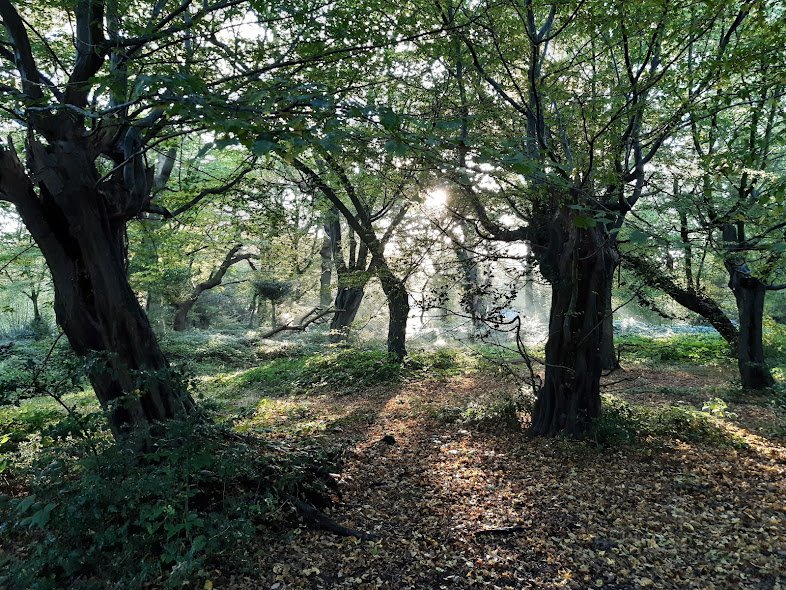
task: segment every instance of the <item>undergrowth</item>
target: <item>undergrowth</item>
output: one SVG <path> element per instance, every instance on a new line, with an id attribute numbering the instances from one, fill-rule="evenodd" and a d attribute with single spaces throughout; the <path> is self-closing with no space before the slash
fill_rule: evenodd
<path id="1" fill-rule="evenodd" d="M 283 508 L 289 496 L 321 493 L 322 487 L 316 474 L 328 458 L 323 450 L 302 444 L 297 447 L 236 434 L 229 427 L 201 421 L 170 423 L 149 451 L 141 454 L 129 450 L 135 445 L 106 443 L 93 454 L 72 437 L 55 447 L 27 449 L 28 464 L 15 466 L 15 478 L 24 482 L 25 497 L 0 496 L 0 588 L 96 590 L 108 588 L 137 589 L 152 583 L 166 587 L 194 587 L 214 561 L 232 565 L 242 572 L 243 546 L 251 544 L 258 528 L 289 515 Z"/>
<path id="2" fill-rule="evenodd" d="M 717 365 L 727 362 L 732 357 L 732 353 L 727 344 L 719 335 L 677 335 L 665 338 L 651 338 L 633 335 L 627 335 L 615 338 L 615 344 L 622 350 L 622 358 L 628 362 L 647 363 L 678 363 L 712 365 Z"/>
<path id="3" fill-rule="evenodd" d="M 719 424 L 715 417 L 719 416 L 717 409 L 723 400 L 710 400 L 703 411 L 681 406 L 668 406 L 654 408 L 631 404 L 612 395 L 603 395 L 601 415 L 592 423 L 590 433 L 591 439 L 599 446 L 603 447 L 624 444 L 647 444 L 659 439 L 680 440 L 717 446 L 745 446 L 745 440 L 730 433 Z"/>
<path id="4" fill-rule="evenodd" d="M 267 395 L 280 395 L 299 392 L 330 391 L 341 393 L 353 392 L 377 385 L 397 383 L 406 379 L 443 379 L 476 371 L 481 362 L 475 357 L 457 350 L 415 351 L 402 363 L 398 362 L 381 349 L 342 349 L 307 355 L 278 358 L 264 362 L 229 379 L 229 386 L 236 388 L 257 388 Z"/>

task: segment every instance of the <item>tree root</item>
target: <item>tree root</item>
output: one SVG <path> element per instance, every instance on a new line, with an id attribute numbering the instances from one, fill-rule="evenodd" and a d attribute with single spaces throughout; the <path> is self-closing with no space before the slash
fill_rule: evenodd
<path id="1" fill-rule="evenodd" d="M 378 539 L 377 535 L 367 533 L 341 525 L 319 510 L 311 504 L 307 502 L 292 496 L 287 497 L 305 523 L 316 529 L 326 531 L 342 537 L 355 537 L 361 540 L 368 541 Z"/>

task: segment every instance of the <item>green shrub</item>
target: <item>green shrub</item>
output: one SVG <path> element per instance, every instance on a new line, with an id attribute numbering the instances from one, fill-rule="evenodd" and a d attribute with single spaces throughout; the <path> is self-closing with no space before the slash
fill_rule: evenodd
<path id="1" fill-rule="evenodd" d="M 31 390 L 33 376 L 36 375 L 40 384 L 49 385 L 61 383 L 76 386 L 83 382 L 82 376 L 85 372 L 78 366 L 84 362 L 77 359 L 64 339 L 59 340 L 52 350 L 53 339 L 36 341 L 27 340 L 8 343 L 0 347 L 0 406 L 17 403 L 22 399 L 41 394 Z"/>
<path id="2" fill-rule="evenodd" d="M 150 451 L 140 455 L 129 450 L 129 446 L 110 444 L 96 455 L 82 453 L 78 459 L 71 459 L 76 446 L 67 444 L 40 452 L 38 457 L 27 469 L 28 497 L 0 500 L 0 534 L 4 551 L 0 551 L 0 587 L 48 590 L 58 588 L 81 590 L 114 588 L 132 590 L 152 583 L 169 587 L 194 586 L 202 571 L 213 562 L 221 562 L 223 567 L 243 568 L 241 563 L 233 561 L 236 550 L 252 540 L 256 527 L 273 519 L 287 495 L 320 488 L 313 474 L 322 456 L 310 449 L 280 451 L 258 439 L 240 438 L 226 428 L 206 423 L 172 422 Z"/>
<path id="3" fill-rule="evenodd" d="M 745 444 L 743 440 L 727 432 L 711 416 L 710 411 L 698 411 L 692 408 L 673 406 L 654 408 L 632 405 L 613 396 L 604 395 L 601 414 L 593 423 L 590 432 L 592 438 L 598 446 L 608 446 L 631 443 L 643 443 L 653 438 L 677 439 L 719 446 L 740 446 Z"/>
<path id="4" fill-rule="evenodd" d="M 160 343 L 163 350 L 168 359 L 175 364 L 188 365 L 197 368 L 201 365 L 206 365 L 211 368 L 216 367 L 226 367 L 239 368 L 251 366 L 256 362 L 255 344 L 240 334 L 222 334 L 213 332 L 196 330 L 187 332 L 175 332 L 168 334 L 161 339 Z"/>
<path id="5" fill-rule="evenodd" d="M 484 430 L 520 430 L 521 424 L 519 416 L 522 410 L 522 401 L 509 395 L 497 398 L 473 401 L 462 407 L 444 407 L 439 409 L 436 414 L 437 418 L 445 422 L 471 426 Z"/>
<path id="6" fill-rule="evenodd" d="M 387 383 L 396 383 L 406 378 L 417 379 L 447 378 L 476 370 L 480 363 L 477 358 L 461 351 L 443 349 L 431 352 L 415 351 L 402 364 L 392 359 L 384 349 L 344 349 L 305 355 L 301 347 L 294 351 L 301 354 L 293 356 L 274 355 L 272 359 L 230 378 L 230 386 L 241 388 L 256 388 L 265 395 L 278 395 L 296 392 L 308 392 L 318 390 L 332 390 L 338 392 L 347 392 Z"/>
<path id="7" fill-rule="evenodd" d="M 407 376 L 414 378 L 433 378 L 442 379 L 474 372 L 480 367 L 481 363 L 480 359 L 461 350 L 443 348 L 432 351 L 413 351 L 405 361 L 404 369 Z"/>
<path id="8" fill-rule="evenodd" d="M 621 347 L 623 358 L 637 362 L 693 363 L 709 365 L 716 365 L 728 361 L 732 353 L 727 344 L 719 335 L 680 335 L 664 338 L 650 338 L 639 336 L 623 336 L 616 339 L 616 344 Z"/>

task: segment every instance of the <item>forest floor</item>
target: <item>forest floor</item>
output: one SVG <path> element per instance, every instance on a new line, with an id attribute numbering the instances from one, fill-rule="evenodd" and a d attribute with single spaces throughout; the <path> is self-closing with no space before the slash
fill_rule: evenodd
<path id="1" fill-rule="evenodd" d="M 286 439 L 306 432 L 342 449 L 338 478 L 340 495 L 329 515 L 340 523 L 378 536 L 378 540 L 362 541 L 307 528 L 263 533 L 257 546 L 246 548 L 251 575 L 210 570 L 208 587 L 281 590 L 293 588 L 592 588 L 614 590 L 646 588 L 701 589 L 786 589 L 786 413 L 770 401 L 733 393 L 733 367 L 641 366 L 608 376 L 605 391 L 632 405 L 616 401 L 600 440 L 580 442 L 530 438 L 505 412 L 517 388 L 510 378 L 485 372 L 436 380 L 406 381 L 347 394 L 283 395 L 261 399 L 247 426 Z M 695 417 L 708 399 L 724 397 L 713 418 Z"/>

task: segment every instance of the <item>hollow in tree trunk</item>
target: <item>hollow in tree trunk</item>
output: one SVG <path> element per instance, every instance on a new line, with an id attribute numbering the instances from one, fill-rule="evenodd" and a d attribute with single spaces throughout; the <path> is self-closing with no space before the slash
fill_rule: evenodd
<path id="1" fill-rule="evenodd" d="M 603 331 L 603 322 L 609 312 L 606 294 L 611 284 L 618 257 L 613 239 L 602 224 L 587 228 L 577 228 L 573 212 L 563 208 L 550 227 L 549 247 L 541 262 L 542 271 L 551 284 L 552 292 L 548 335 L 545 358 L 545 378 L 535 404 L 531 432 L 536 435 L 551 435 L 559 433 L 570 435 L 580 435 L 601 412 L 600 379 L 603 367 L 600 351 Z"/>

